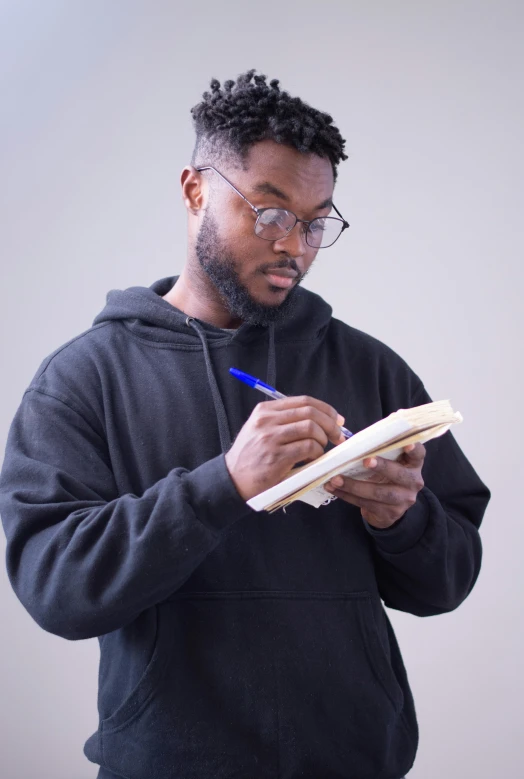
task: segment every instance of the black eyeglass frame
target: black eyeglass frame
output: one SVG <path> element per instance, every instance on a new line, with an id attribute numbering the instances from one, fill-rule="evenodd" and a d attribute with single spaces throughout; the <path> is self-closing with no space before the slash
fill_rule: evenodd
<path id="1" fill-rule="evenodd" d="M 255 206 L 218 170 L 212 166 L 203 166 L 195 169 L 200 172 L 207 170 L 211 170 L 218 174 L 250 207 L 257 215 L 257 219 L 254 225 L 255 235 L 263 240 L 273 242 L 287 236 L 295 227 L 298 222 L 307 225 L 305 233 L 306 243 L 312 248 L 318 249 L 329 248 L 339 239 L 345 229 L 349 228 L 349 224 L 344 218 L 332 202 L 332 206 L 340 218 L 332 217 L 317 217 L 312 220 L 304 220 L 300 219 L 292 212 L 285 208 L 277 207 L 271 207 L 259 209 Z M 256 228 L 263 213 L 270 210 L 278 210 L 285 211 L 290 214 L 295 218 L 295 223 L 287 231 L 287 233 L 279 238 L 266 238 L 256 233 Z M 324 220 L 329 219 L 343 223 L 339 234 L 332 243 L 325 246 L 314 246 L 308 242 L 308 234 L 311 224 L 320 219 Z"/>

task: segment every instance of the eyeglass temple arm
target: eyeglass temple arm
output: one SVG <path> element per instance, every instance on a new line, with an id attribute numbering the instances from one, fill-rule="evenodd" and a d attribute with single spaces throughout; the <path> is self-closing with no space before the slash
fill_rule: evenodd
<path id="1" fill-rule="evenodd" d="M 349 227 L 350 226 L 348 222 L 347 222 L 339 211 L 333 203 L 333 208 L 342 220 L 344 224 L 343 229 L 345 229 Z"/>
<path id="2" fill-rule="evenodd" d="M 256 207 L 252 205 L 242 193 L 224 176 L 215 168 L 211 166 L 204 166 L 206 167 L 197 168 L 195 169 L 199 172 L 207 170 L 211 170 L 218 174 L 251 208 L 258 215 L 259 211 Z"/>
<path id="3" fill-rule="evenodd" d="M 207 170 L 211 170 L 218 174 L 250 207 L 258 215 L 260 210 L 253 205 L 252 205 L 242 193 L 224 176 L 215 168 L 212 166 L 206 166 L 195 169 L 199 172 Z M 342 220 L 344 224 L 343 229 L 347 228 L 350 226 L 336 207 L 333 202 L 333 207 L 338 215 Z"/>

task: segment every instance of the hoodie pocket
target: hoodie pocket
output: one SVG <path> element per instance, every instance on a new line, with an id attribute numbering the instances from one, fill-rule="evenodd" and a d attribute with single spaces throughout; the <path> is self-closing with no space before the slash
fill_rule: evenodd
<path id="1" fill-rule="evenodd" d="M 406 722 L 404 708 L 405 694 L 392 668 L 386 633 L 380 635 L 375 613 L 380 614 L 382 607 L 378 598 L 373 599 L 367 592 L 350 593 L 296 593 L 290 596 L 279 627 L 279 651 L 275 654 L 279 717 L 280 769 L 282 777 L 329 777 L 335 779 L 380 779 L 404 775 L 412 765 L 416 749 L 416 724 Z"/>
<path id="2" fill-rule="evenodd" d="M 147 707 L 163 679 L 171 659 L 174 637 L 171 622 L 171 611 L 170 604 L 162 604 L 156 607 L 156 635 L 152 655 L 138 682 L 130 694 L 112 714 L 101 721 L 101 732 L 117 731 L 124 727 L 133 719 L 139 716 L 142 710 Z M 121 661 L 125 663 L 125 656 Z"/>
<path id="3" fill-rule="evenodd" d="M 158 608 L 157 642 L 150 661 L 133 692 L 114 713 L 100 724 L 103 765 L 128 779 L 170 779 L 178 774 L 186 779 L 259 779 L 326 776 L 365 779 L 401 775 L 410 768 L 415 749 L 403 720 L 403 692 L 393 671 L 374 614 L 375 605 L 367 593 L 259 592 L 227 592 L 219 593 L 184 593 Z"/>
<path id="4" fill-rule="evenodd" d="M 241 593 L 194 593 L 178 597 L 158 607 L 156 644 L 150 661 L 134 690 L 111 716 L 101 721 L 98 736 L 100 761 L 93 750 L 87 755 L 124 779 L 172 779 L 179 775 L 185 779 L 266 779 L 277 775 L 277 711 L 273 660 L 267 650 L 271 632 L 271 611 L 260 601 Z"/>
<path id="5" fill-rule="evenodd" d="M 358 618 L 365 651 L 368 657 L 371 669 L 375 675 L 377 681 L 382 687 L 393 708 L 397 713 L 401 711 L 404 703 L 404 694 L 391 665 L 391 654 L 389 644 L 386 653 L 387 630 L 382 631 L 382 637 L 379 632 L 375 615 L 376 606 L 369 595 L 363 595 L 363 597 L 356 599 L 355 604 L 358 614 Z"/>

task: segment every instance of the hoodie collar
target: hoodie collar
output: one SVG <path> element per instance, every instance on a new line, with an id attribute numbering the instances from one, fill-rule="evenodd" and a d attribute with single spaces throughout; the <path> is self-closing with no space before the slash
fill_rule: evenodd
<path id="1" fill-rule="evenodd" d="M 171 276 L 156 281 L 149 287 L 131 287 L 124 290 L 112 290 L 108 293 L 106 305 L 93 321 L 94 325 L 109 321 L 120 321 L 142 338 L 176 344 L 185 347 L 202 348 L 200 340 L 195 330 L 187 326 L 187 315 L 162 298 L 170 290 L 177 280 L 179 276 Z M 316 340 L 329 324 L 332 308 L 319 296 L 299 286 L 294 295 L 294 304 L 285 320 L 275 325 L 274 337 L 277 342 L 287 341 L 294 342 Z M 210 324 L 199 320 L 210 346 L 231 341 L 246 343 L 268 339 L 268 327 L 244 323 L 232 334 Z"/>

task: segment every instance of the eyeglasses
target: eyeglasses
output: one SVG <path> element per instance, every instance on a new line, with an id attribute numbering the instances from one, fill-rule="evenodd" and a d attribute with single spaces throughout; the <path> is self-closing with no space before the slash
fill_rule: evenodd
<path id="1" fill-rule="evenodd" d="M 318 217 L 312 220 L 301 220 L 292 212 L 286 209 L 278 208 L 257 208 L 224 176 L 213 166 L 205 166 L 196 169 L 200 172 L 210 170 L 218 174 L 251 208 L 257 215 L 254 231 L 257 236 L 267 241 L 275 241 L 285 237 L 291 232 L 297 223 L 306 224 L 305 235 L 307 245 L 317 249 L 330 247 L 336 242 L 344 230 L 348 228 L 349 224 L 342 216 L 333 203 L 334 209 L 340 218 L 332 217 Z"/>

